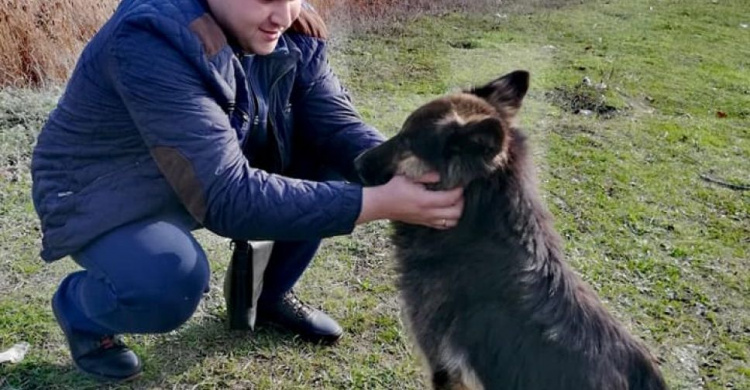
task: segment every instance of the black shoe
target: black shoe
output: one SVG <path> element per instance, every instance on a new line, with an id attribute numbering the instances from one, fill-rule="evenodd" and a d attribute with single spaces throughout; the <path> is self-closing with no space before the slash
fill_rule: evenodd
<path id="1" fill-rule="evenodd" d="M 260 324 L 271 324 L 283 328 L 299 335 L 301 339 L 312 342 L 329 345 L 335 343 L 343 335 L 343 330 L 339 324 L 322 311 L 313 308 L 303 303 L 290 291 L 285 294 L 276 302 L 272 304 L 259 305 L 257 322 Z"/>
<path id="2" fill-rule="evenodd" d="M 55 316 L 66 337 L 74 365 L 83 372 L 101 381 L 119 382 L 134 379 L 142 373 L 142 365 L 136 354 L 125 345 L 119 337 L 110 335 L 97 335 L 85 332 L 81 332 L 68 327 L 58 311 L 57 306 L 53 299 L 52 308 Z"/>

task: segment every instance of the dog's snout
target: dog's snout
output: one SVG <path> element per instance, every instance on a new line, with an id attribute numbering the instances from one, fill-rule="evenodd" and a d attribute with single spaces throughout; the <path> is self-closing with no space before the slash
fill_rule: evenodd
<path id="1" fill-rule="evenodd" d="M 362 171 L 364 162 L 364 156 L 367 152 L 365 151 L 356 157 L 354 161 L 354 166 L 355 170 L 358 174 Z"/>
<path id="2" fill-rule="evenodd" d="M 364 152 L 357 157 L 354 161 L 354 167 L 362 183 L 367 186 L 373 186 L 385 184 L 389 181 L 392 176 L 388 168 L 389 164 L 386 162 L 380 161 L 378 150 L 380 146 Z"/>
<path id="3" fill-rule="evenodd" d="M 372 185 L 369 183 L 366 165 L 366 160 L 367 150 L 361 154 L 355 158 L 354 163 L 354 167 L 357 174 L 363 184 L 368 185 Z"/>

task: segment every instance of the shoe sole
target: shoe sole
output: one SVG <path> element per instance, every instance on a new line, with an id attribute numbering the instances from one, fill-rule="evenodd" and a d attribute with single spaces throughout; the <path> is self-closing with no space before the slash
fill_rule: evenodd
<path id="1" fill-rule="evenodd" d="M 339 336 L 324 336 L 320 335 L 316 336 L 307 336 L 301 333 L 293 331 L 287 327 L 272 321 L 266 321 L 260 321 L 256 324 L 261 327 L 270 327 L 288 334 L 292 334 L 296 336 L 300 339 L 307 342 L 320 345 L 326 346 L 330 346 L 336 344 L 344 335 L 343 331 Z"/>
<path id="2" fill-rule="evenodd" d="M 83 369 L 73 360 L 73 366 L 77 369 L 82 373 L 101 383 L 121 383 L 131 381 L 136 379 L 142 375 L 144 371 L 140 371 L 130 376 L 122 378 L 114 377 L 110 377 L 90 372 Z"/>

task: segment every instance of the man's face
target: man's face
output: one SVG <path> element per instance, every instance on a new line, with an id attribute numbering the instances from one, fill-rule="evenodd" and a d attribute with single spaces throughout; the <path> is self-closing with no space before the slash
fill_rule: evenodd
<path id="1" fill-rule="evenodd" d="M 262 55 L 273 52 L 283 31 L 287 29 L 299 15 L 301 10 L 301 0 L 208 0 L 209 6 L 216 20 L 224 29 L 229 34 L 234 38 L 245 52 Z"/>

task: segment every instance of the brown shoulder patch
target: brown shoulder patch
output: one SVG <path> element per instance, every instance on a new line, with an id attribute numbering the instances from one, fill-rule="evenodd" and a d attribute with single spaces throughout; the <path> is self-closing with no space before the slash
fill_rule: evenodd
<path id="1" fill-rule="evenodd" d="M 321 39 L 328 39 L 328 33 L 327 28 L 323 20 L 314 10 L 303 7 L 299 16 L 290 27 L 289 31 Z"/>
<path id="2" fill-rule="evenodd" d="M 227 43 L 226 37 L 221 29 L 214 19 L 210 14 L 206 13 L 189 24 L 189 29 L 198 36 L 201 41 L 208 56 L 211 57 L 218 53 Z"/>

